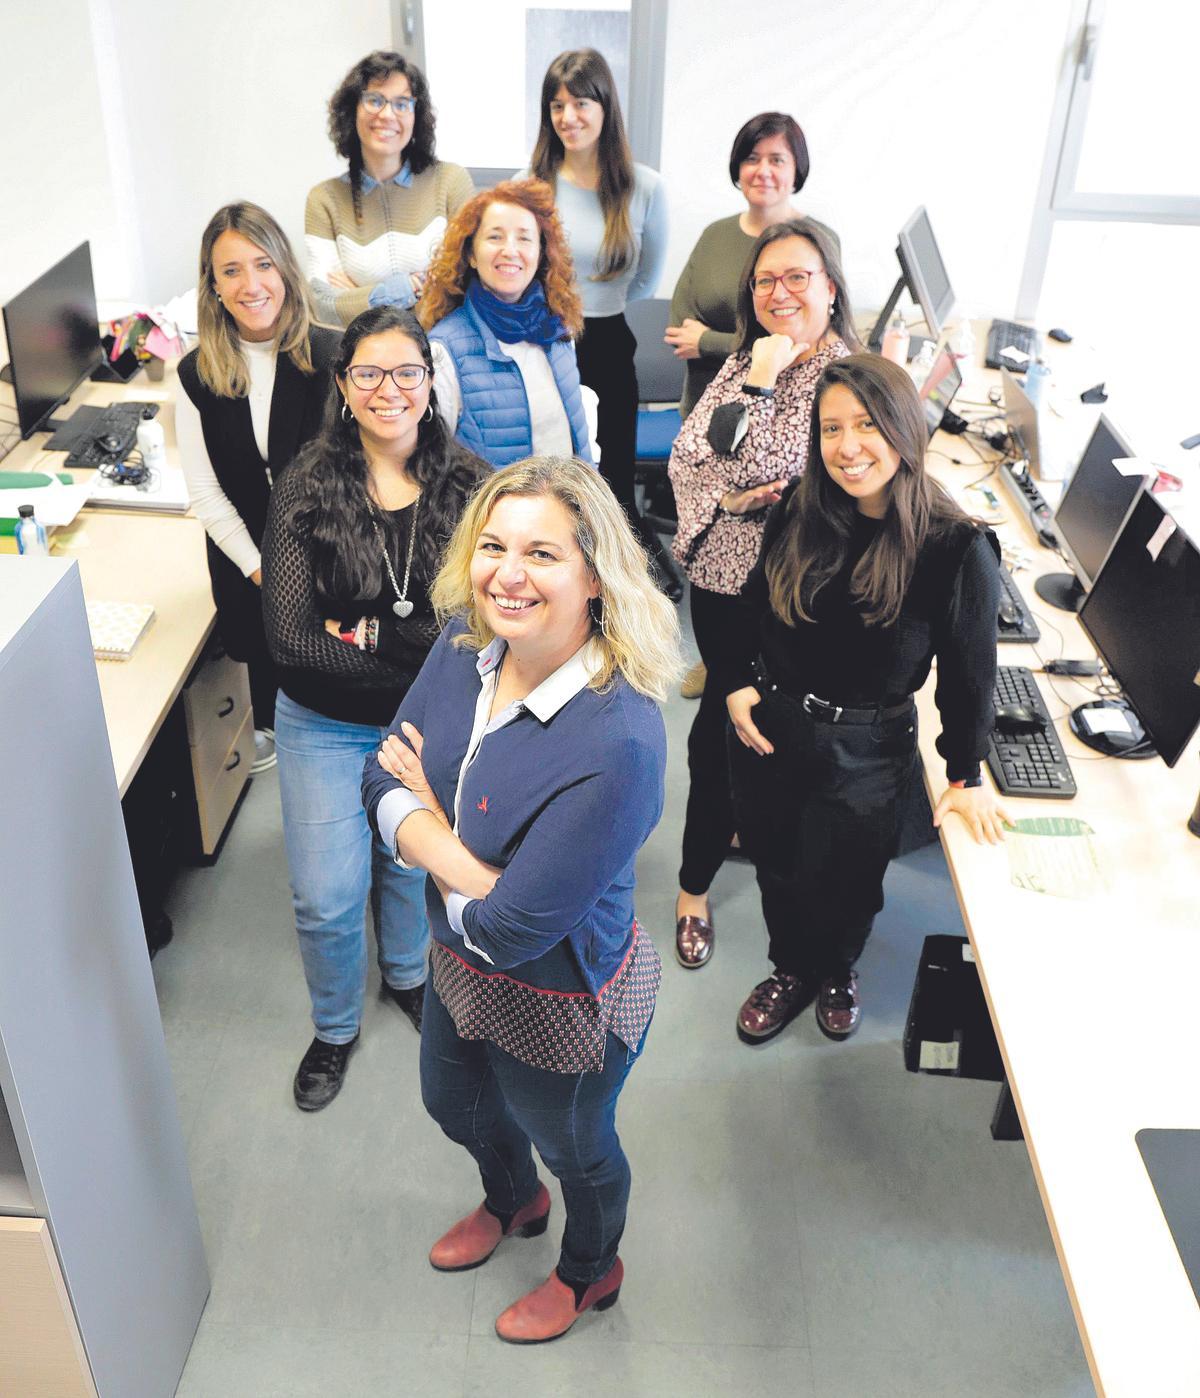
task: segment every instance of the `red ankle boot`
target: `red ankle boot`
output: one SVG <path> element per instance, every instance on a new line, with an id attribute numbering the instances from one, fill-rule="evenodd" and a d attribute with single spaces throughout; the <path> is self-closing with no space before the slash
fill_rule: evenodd
<path id="1" fill-rule="evenodd" d="M 526 1237 L 538 1236 L 546 1231 L 551 1202 L 547 1188 L 540 1182 L 532 1200 L 512 1217 L 507 1229 L 502 1229 L 500 1220 L 482 1204 L 473 1212 L 459 1221 L 433 1245 L 428 1258 L 435 1269 L 445 1271 L 460 1271 L 478 1267 L 488 1260 L 503 1239 L 515 1235 Z"/>
<path id="2" fill-rule="evenodd" d="M 501 1339 L 514 1344 L 533 1344 L 552 1340 L 566 1333 L 587 1309 L 603 1311 L 615 1304 L 618 1299 L 624 1273 L 623 1264 L 618 1256 L 607 1276 L 589 1287 L 577 1306 L 574 1290 L 560 1279 L 556 1271 L 552 1272 L 546 1281 L 505 1310 L 495 1321 L 496 1333 Z"/>

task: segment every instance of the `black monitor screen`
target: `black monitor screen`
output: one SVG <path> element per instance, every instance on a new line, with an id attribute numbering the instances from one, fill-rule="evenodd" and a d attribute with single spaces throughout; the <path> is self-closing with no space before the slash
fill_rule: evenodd
<path id="1" fill-rule="evenodd" d="M 1200 719 L 1200 550 L 1149 492 L 1142 494 L 1079 612 L 1079 620 L 1143 723 L 1152 742 L 1169 767 L 1176 763 Z"/>
<path id="2" fill-rule="evenodd" d="M 943 325 L 954 309 L 954 293 L 925 209 L 921 206 L 902 228 L 899 236 L 898 255 L 912 294 L 920 305 L 931 333 L 935 337 L 940 335 Z"/>
<path id="3" fill-rule="evenodd" d="M 86 241 L 4 306 L 3 316 L 21 436 L 27 439 L 103 358 L 89 247 Z"/>
<path id="4" fill-rule="evenodd" d="M 1125 474 L 1113 464 L 1114 460 L 1134 458 L 1134 453 L 1102 414 L 1055 513 L 1055 528 L 1065 544 L 1080 582 L 1090 588 L 1145 483 L 1145 473 Z"/>
<path id="5" fill-rule="evenodd" d="M 954 356 L 947 350 L 942 350 L 938 355 L 928 376 L 918 393 L 923 405 L 930 438 L 934 435 L 940 426 L 945 413 L 962 383 L 962 376 Z"/>

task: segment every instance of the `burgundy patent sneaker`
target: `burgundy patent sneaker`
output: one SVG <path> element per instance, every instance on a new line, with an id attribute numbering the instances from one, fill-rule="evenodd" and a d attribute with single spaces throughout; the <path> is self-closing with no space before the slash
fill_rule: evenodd
<path id="1" fill-rule="evenodd" d="M 789 973 L 775 972 L 772 976 L 757 985 L 740 1008 L 737 1021 L 737 1034 L 745 1042 L 755 1044 L 766 1042 L 782 1031 L 811 1000 L 811 994 L 800 977 Z"/>
<path id="2" fill-rule="evenodd" d="M 710 909 L 706 908 L 708 917 L 684 916 L 677 919 L 675 938 L 675 951 L 677 962 L 686 969 L 698 969 L 707 964 L 711 957 L 715 939 L 715 930 Z"/>
<path id="3" fill-rule="evenodd" d="M 824 980 L 818 993 L 815 1012 L 818 1026 L 827 1037 L 834 1040 L 846 1039 L 856 1031 L 861 1021 L 861 1005 L 858 988 L 858 975 L 852 970 Z"/>

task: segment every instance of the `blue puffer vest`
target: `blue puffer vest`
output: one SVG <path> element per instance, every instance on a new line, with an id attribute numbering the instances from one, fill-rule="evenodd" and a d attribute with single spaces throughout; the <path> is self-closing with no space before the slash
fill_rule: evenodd
<path id="1" fill-rule="evenodd" d="M 428 338 L 442 342 L 452 355 L 458 374 L 463 407 L 456 435 L 459 442 L 498 469 L 533 454 L 529 404 L 518 365 L 504 353 L 496 337 L 471 306 L 465 303 L 433 327 Z M 592 463 L 575 352 L 569 341 L 553 343 L 546 352 L 568 418 L 575 456 Z"/>

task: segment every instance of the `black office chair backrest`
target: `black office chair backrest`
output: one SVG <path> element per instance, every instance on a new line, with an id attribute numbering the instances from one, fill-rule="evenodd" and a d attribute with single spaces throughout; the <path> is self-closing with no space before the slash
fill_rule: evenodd
<path id="1" fill-rule="evenodd" d="M 640 403 L 678 403 L 682 393 L 684 378 L 684 361 L 676 358 L 662 337 L 670 320 L 670 303 L 665 297 L 633 301 L 626 306 L 626 318 L 638 342 L 635 361 Z"/>

